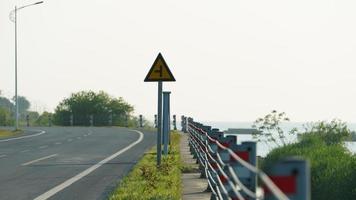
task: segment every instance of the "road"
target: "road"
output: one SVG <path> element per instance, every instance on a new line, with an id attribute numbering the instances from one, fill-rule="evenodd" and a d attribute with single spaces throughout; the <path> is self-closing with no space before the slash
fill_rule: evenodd
<path id="1" fill-rule="evenodd" d="M 108 128 L 74 127 L 67 128 L 63 127 L 54 127 L 52 128 L 39 128 L 26 130 L 26 133 L 37 134 L 31 137 L 18 138 L 14 140 L 0 140 L 0 200 L 11 200 L 34 199 L 42 200 L 45 199 L 63 199 L 67 200 L 90 199 L 105 199 L 115 187 L 121 178 L 126 175 L 143 154 L 147 150 L 155 144 L 155 134 L 146 132 L 142 132 L 131 130 L 124 128 Z"/>

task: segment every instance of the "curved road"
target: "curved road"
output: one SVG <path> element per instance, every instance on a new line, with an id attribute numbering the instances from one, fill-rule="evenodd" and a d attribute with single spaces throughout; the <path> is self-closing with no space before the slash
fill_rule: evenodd
<path id="1" fill-rule="evenodd" d="M 81 127 L 68 128 L 61 127 L 43 128 L 25 130 L 29 133 L 39 133 L 41 130 L 46 132 L 37 136 L 5 141 L 0 141 L 0 199 L 10 200 L 35 199 L 64 199 L 68 200 L 75 199 L 105 199 L 115 187 L 121 178 L 126 175 L 143 154 L 147 150 L 155 144 L 155 134 L 153 133 L 135 131 L 124 128 L 103 128 Z"/>

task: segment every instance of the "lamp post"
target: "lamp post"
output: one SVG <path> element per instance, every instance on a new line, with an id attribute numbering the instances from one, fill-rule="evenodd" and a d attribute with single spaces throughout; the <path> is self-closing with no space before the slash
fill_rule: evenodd
<path id="1" fill-rule="evenodd" d="M 43 3 L 43 1 L 39 1 L 39 2 L 34 3 L 19 7 L 15 6 L 15 9 L 11 11 L 9 16 L 11 21 L 14 22 L 15 34 L 15 104 L 16 110 L 15 117 L 16 115 L 15 130 L 19 129 L 18 128 L 18 122 L 19 118 L 18 113 L 18 100 L 17 83 L 17 12 L 22 9 L 30 6 L 37 5 Z"/>

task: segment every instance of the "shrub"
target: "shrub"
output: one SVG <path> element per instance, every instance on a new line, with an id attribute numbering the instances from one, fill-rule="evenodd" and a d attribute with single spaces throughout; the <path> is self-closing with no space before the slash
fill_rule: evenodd
<path id="1" fill-rule="evenodd" d="M 305 137 L 298 143 L 286 145 L 286 146 L 272 150 L 264 160 L 262 164 L 263 171 L 271 167 L 273 163 L 283 158 L 291 156 L 299 156 L 309 160 L 311 165 L 311 185 L 312 199 L 318 200 L 339 199 L 347 200 L 355 199 L 356 195 L 356 157 L 349 152 L 348 152 L 346 148 L 340 144 L 329 144 L 323 140 L 326 139 L 317 134 L 312 134 Z"/>
<path id="2" fill-rule="evenodd" d="M 348 139 L 351 139 L 351 132 L 348 128 L 345 122 L 338 120 L 335 119 L 330 122 L 324 121 L 309 124 L 310 127 L 306 127 L 305 132 L 306 133 L 302 135 L 302 139 L 304 137 L 308 137 L 311 135 L 315 135 L 321 138 L 327 145 L 338 144 Z"/>

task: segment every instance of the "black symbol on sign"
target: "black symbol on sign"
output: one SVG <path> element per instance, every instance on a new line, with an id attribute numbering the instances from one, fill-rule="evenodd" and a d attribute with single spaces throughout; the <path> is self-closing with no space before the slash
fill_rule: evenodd
<path id="1" fill-rule="evenodd" d="M 160 75 L 161 78 L 163 76 L 162 72 L 163 74 L 162 65 L 160 65 L 159 68 L 159 70 L 156 70 L 153 72 L 157 73 L 161 74 Z"/>

